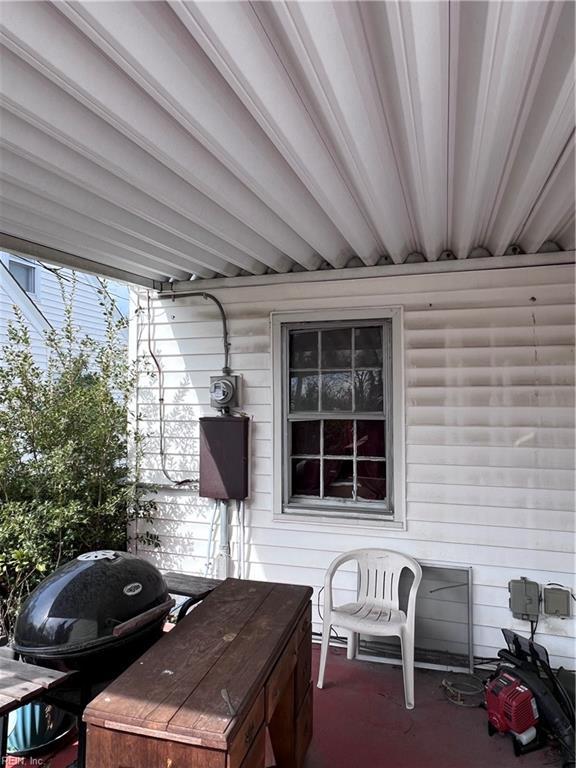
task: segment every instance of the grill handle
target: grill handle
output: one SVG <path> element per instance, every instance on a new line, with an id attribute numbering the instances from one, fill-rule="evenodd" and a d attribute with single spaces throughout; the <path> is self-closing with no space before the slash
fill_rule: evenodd
<path id="1" fill-rule="evenodd" d="M 121 637 L 134 631 L 144 625 L 150 623 L 155 619 L 160 617 L 164 614 L 168 613 L 175 603 L 175 599 L 171 598 L 161 604 L 146 611 L 114 627 L 112 634 L 116 637 Z"/>

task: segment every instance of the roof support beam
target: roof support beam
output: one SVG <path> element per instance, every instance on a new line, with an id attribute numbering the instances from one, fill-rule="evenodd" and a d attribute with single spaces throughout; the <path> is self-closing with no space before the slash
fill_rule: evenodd
<path id="1" fill-rule="evenodd" d="M 118 281 L 139 285 L 152 290 L 159 290 L 165 283 L 98 262 L 21 238 L 13 236 L 7 233 L 0 232 L 0 249 L 36 259 L 48 263 L 98 275 L 102 275 Z"/>
<path id="2" fill-rule="evenodd" d="M 160 293 L 169 297 L 183 295 L 194 290 L 209 290 L 223 288 L 238 288 L 252 286 L 274 285 L 286 283 L 300 283 L 363 279 L 370 280 L 375 278 L 442 273 L 449 275 L 449 273 L 558 265 L 563 264 L 574 264 L 576 259 L 576 251 L 560 251 L 553 253 L 511 255 L 449 261 L 439 261 L 368 267 L 351 268 L 338 270 L 324 270 L 307 273 L 303 272 L 287 275 L 244 276 L 228 279 L 201 280 L 194 283 L 187 281 L 178 281 L 162 284 Z"/>

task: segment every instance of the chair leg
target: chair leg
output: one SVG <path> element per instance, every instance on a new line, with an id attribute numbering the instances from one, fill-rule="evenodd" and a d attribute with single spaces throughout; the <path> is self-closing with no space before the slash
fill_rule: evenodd
<path id="1" fill-rule="evenodd" d="M 329 623 L 324 623 L 321 645 L 321 651 L 317 686 L 320 690 L 323 687 L 324 675 L 327 657 L 331 626 Z"/>
<path id="2" fill-rule="evenodd" d="M 358 633 L 351 631 L 348 633 L 347 650 L 347 659 L 351 660 L 355 658 L 357 651 L 357 643 Z"/>
<path id="3" fill-rule="evenodd" d="M 414 637 L 410 634 L 402 634 L 400 637 L 401 643 L 403 674 L 405 701 L 405 705 L 407 709 L 414 709 Z"/>

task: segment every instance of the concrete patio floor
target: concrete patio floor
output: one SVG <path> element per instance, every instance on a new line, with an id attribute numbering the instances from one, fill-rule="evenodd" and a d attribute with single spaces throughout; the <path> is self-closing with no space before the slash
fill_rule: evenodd
<path id="1" fill-rule="evenodd" d="M 447 700 L 440 683 L 447 673 L 417 669 L 415 675 L 415 708 L 411 711 L 405 710 L 401 668 L 378 663 L 347 660 L 345 649 L 331 648 L 327 662 L 324 689 L 314 689 L 314 735 L 305 763 L 305 768 L 535 768 L 561 766 L 560 753 L 548 748 L 516 758 L 510 738 L 502 736 L 489 737 L 487 733 L 487 717 L 485 709 L 460 707 Z M 313 674 L 316 681 L 319 654 L 318 645 L 313 648 Z"/>

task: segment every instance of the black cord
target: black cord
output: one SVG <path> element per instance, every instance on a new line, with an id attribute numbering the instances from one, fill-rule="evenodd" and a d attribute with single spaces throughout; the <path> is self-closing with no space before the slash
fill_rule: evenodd
<path id="1" fill-rule="evenodd" d="M 530 640 L 534 642 L 534 637 L 538 627 L 540 607 L 542 602 L 542 598 L 539 593 L 538 604 L 538 612 L 534 623 L 531 619 L 530 623 L 531 631 L 530 636 Z"/>
<path id="2" fill-rule="evenodd" d="M 317 598 L 317 608 L 320 619 L 323 621 L 323 616 L 322 612 L 320 608 L 320 596 L 324 590 L 324 586 L 322 586 L 318 593 Z M 340 642 L 347 643 L 346 638 L 341 637 L 331 625 L 330 629 L 330 633 L 336 639 Z M 323 634 L 319 632 L 320 636 Z"/>
<path id="3" fill-rule="evenodd" d="M 71 270 L 74 275 L 72 279 L 62 273 L 62 268 L 57 267 L 55 268 L 51 267 L 40 261 L 19 256 L 19 258 L 34 266 L 39 266 L 46 271 L 51 273 L 63 281 L 70 282 L 74 279 L 77 283 L 91 288 L 94 290 L 100 290 L 91 283 L 81 280 L 75 270 Z M 95 276 L 102 288 L 110 298 L 115 297 L 124 301 L 127 297 L 119 295 L 104 288 L 102 284 L 102 280 L 99 276 Z M 120 310 L 116 301 L 113 301 L 114 306 L 122 318 L 126 318 Z"/>
<path id="4" fill-rule="evenodd" d="M 342 644 L 347 645 L 347 638 L 343 638 L 337 635 L 335 635 L 332 639 L 333 642 L 341 643 Z M 323 635 L 323 632 L 319 632 L 313 631 L 312 636 L 317 638 L 322 639 Z"/>
<path id="5" fill-rule="evenodd" d="M 474 657 L 473 662 L 474 660 L 474 666 L 481 664 L 486 664 L 495 662 L 500 663 L 502 660 L 498 657 Z"/>

